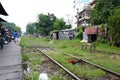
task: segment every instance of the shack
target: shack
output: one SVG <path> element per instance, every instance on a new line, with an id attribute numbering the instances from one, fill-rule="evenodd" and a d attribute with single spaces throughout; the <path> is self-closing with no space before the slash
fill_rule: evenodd
<path id="1" fill-rule="evenodd" d="M 67 29 L 63 30 L 57 30 L 50 33 L 50 39 L 59 39 L 60 40 L 69 39 L 69 33 L 71 32 L 75 34 L 77 33 L 77 29 Z"/>
<path id="2" fill-rule="evenodd" d="M 101 26 L 99 24 L 98 26 L 94 26 L 88 27 L 86 29 L 86 33 L 88 37 L 88 42 L 92 42 L 96 41 L 99 37 L 106 34 L 106 32 L 100 28 Z"/>

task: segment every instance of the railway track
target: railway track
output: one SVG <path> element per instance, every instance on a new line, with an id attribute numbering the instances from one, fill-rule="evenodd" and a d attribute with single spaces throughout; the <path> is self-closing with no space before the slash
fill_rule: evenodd
<path id="1" fill-rule="evenodd" d="M 43 50 L 48 50 L 49 49 L 50 51 L 50 48 L 41 48 L 43 49 L 37 48 L 37 50 L 44 54 L 44 55 L 57 65 L 66 72 L 74 79 L 76 80 L 80 80 L 80 78 L 78 77 L 73 73 L 66 68 L 55 60 L 49 56 L 43 51 L 41 50 L 45 49 Z"/>
<path id="2" fill-rule="evenodd" d="M 90 62 L 80 58 L 81 58 L 70 54 L 72 54 L 64 53 L 66 55 L 76 58 L 76 59 L 79 59 L 82 60 L 82 62 L 92 65 L 98 68 L 101 69 L 112 76 L 112 77 L 117 77 L 117 79 L 116 80 L 120 80 L 120 74 L 116 72 L 113 71 L 106 68 L 105 68 L 96 64 Z M 52 50 L 55 51 L 55 50 L 49 47 L 45 48 L 45 50 Z M 71 73 L 68 73 L 74 77 L 75 75 L 72 75 Z M 79 79 L 77 79 L 78 77 L 75 77 L 76 79 L 75 80 L 79 80 Z M 44 53 L 46 56 L 50 57 L 43 52 L 42 53 Z M 51 58 L 51 60 L 55 60 Z M 66 71 L 66 72 L 69 72 L 69 71 Z M 65 69 L 63 68 L 63 69 Z M 38 48 L 39 49 L 39 48 Z M 58 52 L 58 51 L 57 51 Z M 56 62 L 56 61 L 55 61 Z M 62 65 L 61 65 L 62 66 Z M 62 68 L 62 67 L 61 67 Z"/>
<path id="3" fill-rule="evenodd" d="M 74 58 L 82 60 L 82 62 L 84 62 L 88 64 L 92 65 L 103 70 L 108 73 L 113 75 L 119 78 L 119 80 L 120 80 L 120 74 L 111 70 L 108 69 L 98 65 L 85 60 L 75 56 L 67 53 L 63 53 L 69 56 L 74 57 Z"/>

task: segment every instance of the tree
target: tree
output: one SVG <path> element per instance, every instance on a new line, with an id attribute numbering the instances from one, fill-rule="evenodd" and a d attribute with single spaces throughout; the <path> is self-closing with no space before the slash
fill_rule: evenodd
<path id="1" fill-rule="evenodd" d="M 17 24 L 6 22 L 1 23 L 3 24 L 3 27 L 11 31 L 12 32 L 16 31 L 15 30 L 20 33 L 21 33 L 21 28 L 18 26 L 15 25 Z"/>
<path id="2" fill-rule="evenodd" d="M 113 11 L 116 7 L 120 7 L 119 3 L 120 5 L 120 0 L 97 0 L 96 2 L 96 6 L 95 7 L 92 11 L 90 15 L 90 20 L 93 25 L 106 24 L 108 21 L 109 15 L 110 17 L 113 13 Z"/>
<path id="3" fill-rule="evenodd" d="M 110 33 L 112 37 L 112 43 L 117 46 L 120 47 L 120 8 L 118 9 L 114 9 L 114 11 L 113 15 L 110 16 L 108 22 L 109 35 Z"/>
<path id="4" fill-rule="evenodd" d="M 119 14 L 120 8 L 120 7 L 119 3 L 120 5 L 120 0 L 98 0 L 96 1 L 96 5 L 95 7 L 92 11 L 90 15 L 90 20 L 93 26 L 94 25 L 99 25 L 103 24 L 108 26 L 105 26 L 108 34 L 107 35 L 106 37 L 110 39 L 110 43 L 109 41 L 110 45 L 111 43 L 117 46 L 120 46 L 120 35 L 119 37 L 120 33 L 119 35 L 120 29 L 119 31 L 120 25 L 119 27 L 120 23 L 120 17 L 119 19 L 120 13 Z"/>
<path id="5" fill-rule="evenodd" d="M 18 26 L 14 26 L 13 29 L 14 27 L 14 31 L 16 31 L 20 33 L 21 33 L 21 28 Z"/>
<path id="6" fill-rule="evenodd" d="M 32 35 L 37 32 L 37 30 L 36 23 L 28 23 L 26 27 L 27 34 L 28 33 Z"/>
<path id="7" fill-rule="evenodd" d="M 50 14 L 48 13 L 47 15 L 43 14 L 39 14 L 38 17 L 38 24 L 37 28 L 38 28 L 40 32 L 46 35 L 48 35 L 50 31 L 52 31 L 54 29 L 53 25 L 55 21 L 56 17 L 55 18 L 54 14 Z"/>
<path id="8" fill-rule="evenodd" d="M 54 28 L 55 30 L 62 30 L 62 29 L 66 29 L 68 27 L 65 25 L 66 24 L 63 19 L 58 19 L 58 18 L 56 20 L 54 24 Z M 68 26 L 69 27 L 69 26 Z"/>

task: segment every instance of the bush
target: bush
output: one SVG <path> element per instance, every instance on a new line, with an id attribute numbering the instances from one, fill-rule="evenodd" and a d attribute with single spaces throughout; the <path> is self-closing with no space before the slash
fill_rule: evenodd
<path id="1" fill-rule="evenodd" d="M 82 39 L 82 34 L 83 36 L 82 32 L 82 28 L 79 28 L 77 29 L 78 33 L 75 38 L 78 39 L 78 37 L 81 41 Z"/>
<path id="2" fill-rule="evenodd" d="M 99 37 L 98 42 L 102 43 L 106 43 L 106 40 L 104 36 L 100 36 L 102 37 Z"/>

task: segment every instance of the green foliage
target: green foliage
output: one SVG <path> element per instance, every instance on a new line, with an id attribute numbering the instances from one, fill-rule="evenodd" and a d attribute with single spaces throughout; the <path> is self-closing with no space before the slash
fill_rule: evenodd
<path id="1" fill-rule="evenodd" d="M 95 41 L 96 42 L 92 42 L 92 46 L 97 47 L 99 44 L 99 42 Z"/>
<path id="2" fill-rule="evenodd" d="M 21 33 L 21 28 L 18 26 L 15 25 L 17 24 L 6 22 L 1 23 L 3 24 L 3 27 L 7 28 L 7 29 L 12 31 L 13 33 L 16 29 L 17 32 Z"/>
<path id="3" fill-rule="evenodd" d="M 28 23 L 26 27 L 26 29 L 27 33 L 33 35 L 33 34 L 38 32 L 37 25 L 37 23 Z"/>
<path id="4" fill-rule="evenodd" d="M 22 53 L 22 61 L 27 61 L 28 60 L 28 56 L 24 53 Z"/>
<path id="5" fill-rule="evenodd" d="M 96 5 L 95 7 L 92 11 L 90 15 L 90 20 L 93 25 L 97 25 L 104 24 L 108 23 L 107 24 L 106 28 L 109 30 L 109 36 L 112 36 L 112 39 L 114 40 L 110 41 L 110 45 L 111 44 L 115 45 L 119 47 L 120 45 L 120 35 L 119 37 L 120 33 L 119 35 L 120 29 L 119 31 L 120 25 L 119 27 L 120 23 L 120 7 L 119 3 L 120 5 L 120 0 L 98 0 L 96 1 Z M 102 26 L 103 29 L 105 26 Z"/>
<path id="6" fill-rule="evenodd" d="M 38 26 L 37 27 L 41 33 L 48 35 L 50 32 L 51 31 L 53 30 L 53 23 L 55 22 L 56 18 L 54 15 L 55 14 L 49 14 L 48 12 L 48 15 L 43 14 L 39 14 L 38 17 Z"/>
<path id="7" fill-rule="evenodd" d="M 102 31 L 106 30 L 104 29 L 107 28 L 107 24 L 101 24 L 100 30 L 101 29 Z"/>
<path id="8" fill-rule="evenodd" d="M 39 67 L 37 65 L 39 65 L 41 63 L 41 60 L 40 59 L 41 59 L 42 54 L 39 53 L 31 52 L 30 51 L 29 52 L 25 52 L 26 51 L 26 49 L 28 49 L 29 50 L 29 48 L 22 48 L 23 50 L 22 51 L 24 51 L 24 53 L 22 53 L 22 61 L 27 61 L 30 67 L 32 67 L 30 68 L 31 69 L 31 72 L 26 74 L 23 80 L 32 80 L 33 79 L 33 80 L 37 80 L 39 76 Z M 31 49 L 31 48 L 30 49 Z"/>
<path id="9" fill-rule="evenodd" d="M 117 4 L 120 4 L 120 0 L 97 0 L 96 2 L 96 6 L 95 7 L 91 13 L 90 16 L 90 20 L 93 25 L 98 25 L 103 23 L 107 23 L 108 21 L 109 16 L 111 16 L 114 11 L 113 11 L 115 8 L 120 7 L 120 5 Z"/>
<path id="10" fill-rule="evenodd" d="M 44 47 L 49 45 L 48 42 L 49 44 L 49 40 L 45 38 L 44 39 L 32 37 L 21 37 L 20 44 L 20 46 L 25 47 L 31 47 L 38 46 L 36 47 L 44 46 Z"/>
<path id="11" fill-rule="evenodd" d="M 68 80 L 66 79 L 65 78 L 60 76 L 60 78 L 58 75 L 54 75 L 49 79 L 52 80 Z"/>
<path id="12" fill-rule="evenodd" d="M 31 35 L 35 33 L 41 33 L 45 35 L 48 35 L 51 31 L 55 30 L 59 30 L 66 29 L 67 27 L 67 29 L 71 28 L 71 25 L 64 25 L 66 24 L 63 19 L 59 19 L 57 18 L 56 20 L 56 16 L 53 14 L 48 13 L 47 15 L 43 14 L 40 14 L 39 13 L 38 18 L 37 22 L 33 23 L 28 23 L 28 25 L 26 27 L 27 33 L 31 34 Z"/>
<path id="13" fill-rule="evenodd" d="M 119 73 L 120 73 L 120 67 L 119 69 L 120 63 L 119 65 L 120 58 L 119 56 L 114 58 L 111 58 L 111 54 L 108 53 L 116 53 L 120 54 L 120 48 L 118 48 L 114 46 L 110 46 L 106 44 L 103 44 L 99 43 L 99 44 L 96 48 L 96 50 L 104 51 L 102 52 L 96 52 L 96 54 L 90 54 L 89 51 L 86 50 L 86 51 L 81 50 L 81 45 L 80 40 L 76 39 L 72 40 L 54 40 L 54 41 L 50 46 L 54 47 L 55 51 L 57 49 L 61 51 L 59 52 L 60 51 L 53 52 L 52 49 L 50 54 L 50 50 L 48 53 L 58 61 L 63 64 L 65 64 L 66 68 L 70 68 L 68 69 L 72 71 L 72 72 L 76 72 L 76 74 L 80 75 L 82 77 L 90 78 L 90 79 L 94 77 L 94 78 L 97 77 L 103 76 L 105 75 L 105 71 L 104 73 L 103 71 L 98 69 L 94 69 L 93 67 L 84 65 L 85 66 L 81 65 L 82 66 L 78 65 L 73 65 L 68 63 L 67 60 L 69 59 L 73 59 L 73 58 L 66 56 L 63 54 L 61 53 L 67 53 L 72 54 L 76 56 L 84 59 L 91 62 L 99 65 L 106 68 L 110 69 Z M 42 46 L 47 45 L 49 44 L 47 40 L 38 38 L 26 37 L 24 41 L 24 42 L 33 46 L 35 46 L 37 47 L 36 43 L 37 44 Z M 30 53 L 31 58 L 29 58 L 29 61 L 33 62 L 33 63 L 32 67 L 33 66 L 35 65 L 33 64 L 38 64 L 40 63 L 36 60 L 38 60 L 41 58 L 39 57 L 34 56 L 35 53 L 31 54 Z M 35 67 L 34 67 L 34 71 L 37 71 L 39 69 Z M 64 45 L 67 47 L 65 48 L 61 48 L 62 45 Z M 36 79 L 35 80 L 37 79 L 37 72 L 35 72 L 36 74 L 36 75 L 33 76 L 36 76 Z M 38 44 L 40 43 L 44 43 L 44 45 Z M 56 76 L 52 76 L 54 77 L 53 79 L 55 78 L 56 80 Z M 32 41 L 36 42 L 34 43 L 30 42 Z M 23 40 L 23 39 L 24 38 L 20 39 Z M 37 56 L 39 56 L 38 54 Z M 89 47 L 88 48 L 89 50 Z M 51 78 L 52 80 L 52 77 Z"/>
<path id="14" fill-rule="evenodd" d="M 109 30 L 109 35 L 110 33 L 113 39 L 112 43 L 117 46 L 120 47 L 120 28 L 119 30 L 120 26 L 120 8 L 118 9 L 114 9 L 114 11 L 113 16 L 112 14 L 109 18 L 108 26 Z"/>
<path id="15" fill-rule="evenodd" d="M 66 25 L 67 30 L 68 29 L 72 28 L 72 27 L 71 23 L 70 25 Z"/>
<path id="16" fill-rule="evenodd" d="M 64 19 L 58 19 L 58 17 L 55 21 L 54 25 L 54 29 L 57 30 L 67 29 L 65 28 L 68 27 L 64 24 L 67 24 L 62 20 Z"/>
<path id="17" fill-rule="evenodd" d="M 61 44 L 60 47 L 61 48 L 63 49 L 69 47 L 67 45 L 63 44 Z"/>
<path id="18" fill-rule="evenodd" d="M 78 27 L 80 28 L 77 29 L 78 33 L 76 37 L 77 38 L 81 40 L 82 40 L 83 33 L 82 32 L 82 28 Z"/>
<path id="19" fill-rule="evenodd" d="M 78 64 L 72 65 L 73 64 L 66 62 L 70 59 L 71 61 L 73 58 L 69 56 L 62 54 L 58 54 L 58 52 L 54 53 L 57 55 L 51 54 L 53 55 L 49 54 L 49 55 L 56 60 L 61 64 L 63 65 L 72 72 L 73 72 L 77 75 L 82 78 L 88 78 L 86 79 L 100 77 L 100 76 L 104 76 L 105 75 L 105 71 L 104 73 L 103 71 L 99 69 L 95 69 L 93 66 L 87 65 L 82 65 Z"/>
<path id="20" fill-rule="evenodd" d="M 106 40 L 104 36 L 100 36 L 98 39 L 98 42 L 102 43 L 106 43 Z"/>

